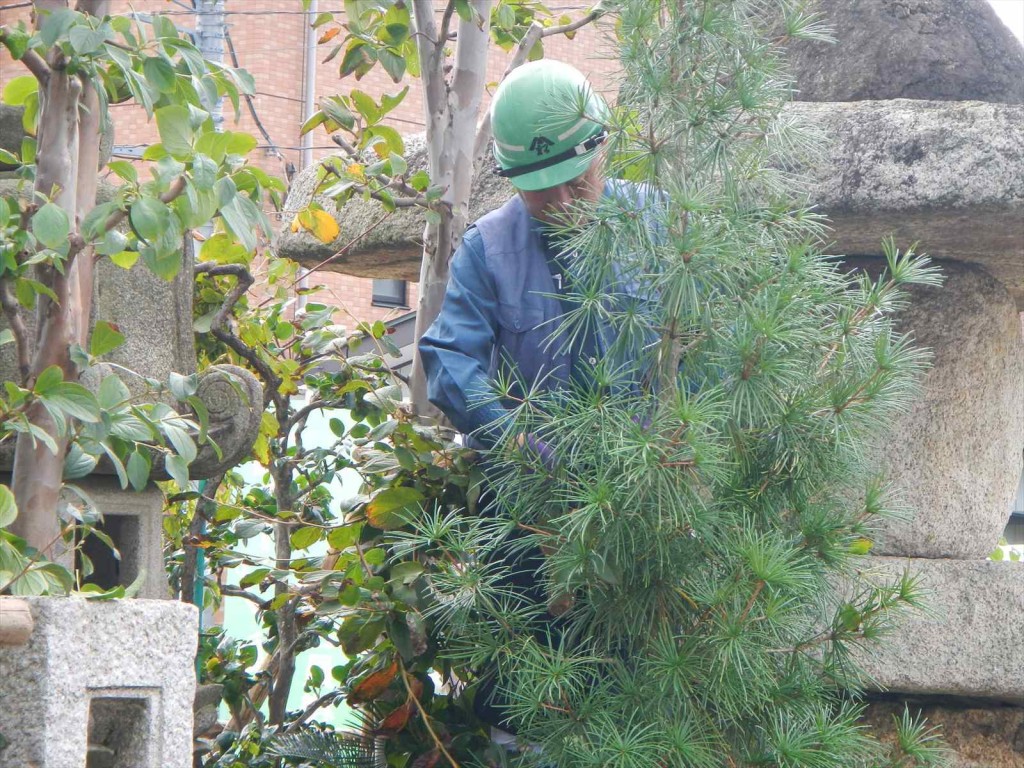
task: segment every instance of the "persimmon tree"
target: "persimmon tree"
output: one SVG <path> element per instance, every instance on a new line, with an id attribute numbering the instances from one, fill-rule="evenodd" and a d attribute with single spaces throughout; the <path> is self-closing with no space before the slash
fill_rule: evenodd
<path id="1" fill-rule="evenodd" d="M 110 16 L 109 0 L 36 0 L 29 25 L 21 21 L 0 27 L 0 42 L 26 73 L 6 83 L 3 102 L 22 107 L 25 136 L 20 153 L 5 152 L 0 160 L 16 169 L 17 188 L 0 198 L 0 227 L 3 231 L 0 297 L 18 373 L 4 385 L 3 436 L 15 441 L 11 489 L 0 489 L 7 501 L 0 522 L 39 555 L 52 554 L 62 538 L 57 511 L 63 480 L 89 473 L 101 459 L 111 464 L 125 486 L 144 487 L 152 471 L 153 451 L 165 454 L 164 468 L 181 483 L 188 481 L 187 461 L 194 455 L 197 425 L 108 375 L 97 393 L 78 383 L 82 373 L 124 340 L 115 326 L 91 320 L 96 263 L 104 258 L 125 269 L 140 261 L 159 277 L 170 280 L 182 267 L 186 231 L 211 221 L 250 251 L 270 230 L 258 203 L 264 193 L 281 185 L 245 162 L 245 155 L 257 142 L 245 133 L 216 132 L 208 107 L 224 96 L 237 106 L 239 94 L 253 90 L 248 74 L 205 61 L 170 21 L 157 16 L 147 25 L 126 16 Z M 147 149 L 145 172 L 124 161 L 100 162 L 99 146 L 111 103 L 127 101 L 139 104 L 156 124 L 160 141 Z M 102 169 L 119 179 L 109 200 L 97 202 L 97 178 Z M 171 393 L 185 401 L 194 393 L 178 378 Z"/>

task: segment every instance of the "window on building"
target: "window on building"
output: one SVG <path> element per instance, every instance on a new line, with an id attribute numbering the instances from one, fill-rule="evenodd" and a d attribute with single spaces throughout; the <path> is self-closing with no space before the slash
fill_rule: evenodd
<path id="1" fill-rule="evenodd" d="M 374 279 L 372 283 L 372 297 L 371 302 L 373 306 L 388 307 L 407 307 L 407 283 L 403 280 L 394 280 Z"/>

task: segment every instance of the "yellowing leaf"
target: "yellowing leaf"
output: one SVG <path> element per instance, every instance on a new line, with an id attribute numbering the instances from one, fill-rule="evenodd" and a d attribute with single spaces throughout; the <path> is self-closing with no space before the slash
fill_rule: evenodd
<path id="1" fill-rule="evenodd" d="M 363 165 L 358 163 L 353 163 L 347 166 L 346 171 L 347 173 L 363 183 L 366 179 Z"/>
<path id="2" fill-rule="evenodd" d="M 374 497 L 366 506 L 366 515 L 371 525 L 382 530 L 388 530 L 402 527 L 406 522 L 405 514 L 416 509 L 424 497 L 423 493 L 417 489 L 410 487 L 394 487 L 385 489 Z"/>
<path id="3" fill-rule="evenodd" d="M 319 240 L 324 243 L 331 243 L 340 234 L 340 229 L 334 218 L 324 210 L 306 209 L 298 213 L 296 219 L 302 227 L 313 234 Z"/>
<path id="4" fill-rule="evenodd" d="M 135 264 L 139 257 L 139 253 L 136 251 L 121 251 L 110 256 L 111 261 L 116 265 L 124 269 L 129 269 Z"/>
<path id="5" fill-rule="evenodd" d="M 849 548 L 851 553 L 858 555 L 867 555 L 873 546 L 873 541 L 867 538 L 862 537 L 855 540 L 851 543 Z"/>
<path id="6" fill-rule="evenodd" d="M 339 27 L 333 27 L 325 32 L 318 40 L 318 44 L 323 44 L 328 42 L 338 35 L 342 29 Z"/>

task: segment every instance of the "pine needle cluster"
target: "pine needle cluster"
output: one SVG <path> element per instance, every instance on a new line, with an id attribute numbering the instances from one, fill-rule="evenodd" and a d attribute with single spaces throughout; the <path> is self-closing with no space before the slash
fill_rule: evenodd
<path id="1" fill-rule="evenodd" d="M 808 205 L 799 167 L 821 149 L 815 134 L 782 109 L 793 89 L 784 67 L 785 39 L 824 36 L 815 17 L 791 0 L 622 0 L 615 30 L 623 72 L 608 154 L 609 175 L 640 185 L 582 211 L 585 224 L 556 233 L 572 266 L 571 307 L 551 333 L 550 344 L 571 345 L 603 328 L 601 352 L 569 389 L 527 386 L 512 374 L 500 385 L 509 416 L 489 460 L 494 517 L 427 517 L 395 538 L 403 552 L 445 553 L 432 584 L 435 621 L 454 667 L 493 671 L 520 739 L 541 748 L 519 760 L 568 767 L 874 766 L 886 764 L 882 748 L 858 724 L 856 648 L 877 642 L 900 611 L 921 605 L 921 587 L 909 576 L 883 586 L 861 577 L 879 519 L 902 512 L 888 479 L 880 475 L 877 458 L 890 424 L 915 398 L 929 357 L 894 326 L 908 286 L 939 281 L 928 261 L 885 244 L 887 268 L 878 280 L 852 273 L 820 251 L 827 225 Z M 507 576 L 530 550 L 544 553 L 536 577 L 547 601 L 523 594 Z M 933 749 L 914 765 L 935 764 Z"/>

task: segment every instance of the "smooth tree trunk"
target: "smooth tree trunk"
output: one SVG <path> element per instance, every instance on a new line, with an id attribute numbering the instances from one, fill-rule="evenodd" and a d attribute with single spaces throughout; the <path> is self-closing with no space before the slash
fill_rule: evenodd
<path id="1" fill-rule="evenodd" d="M 26 384 L 30 386 L 45 369 L 57 365 L 68 381 L 79 378 L 70 355 L 74 344 L 85 346 L 88 336 L 93 286 L 92 252 L 82 251 L 79 227 L 86 214 L 95 206 L 101 120 L 99 101 L 91 81 L 67 72 L 65 56 L 56 48 L 46 57 L 47 72 L 36 73 L 40 80 L 40 113 L 37 137 L 37 173 L 34 190 L 64 208 L 71 225 L 70 250 L 63 274 L 52 266 L 39 265 L 36 278 L 54 292 L 57 301 L 42 295 L 37 299 L 35 336 L 27 340 L 31 346 L 31 363 Z M 57 514 L 62 481 L 63 463 L 69 440 L 67 433 L 62 434 L 46 409 L 37 404 L 28 408 L 28 420 L 48 433 L 58 446 L 56 452 L 27 433 L 18 433 L 11 482 L 20 513 L 10 529 L 48 557 L 55 555 L 59 546 L 61 525 Z M 70 7 L 68 0 L 36 0 L 35 15 L 38 25 L 42 13 Z M 98 16 L 107 14 L 110 0 L 83 0 L 75 8 Z"/>
<path id="2" fill-rule="evenodd" d="M 429 169 L 433 183 L 444 189 L 440 223 L 426 225 L 424 236 L 424 254 L 421 266 L 415 335 L 419 339 L 440 313 L 449 274 L 449 262 L 467 224 L 470 188 L 475 171 L 475 151 L 480 110 L 486 83 L 487 54 L 489 46 L 489 23 L 493 0 L 474 0 L 470 3 L 475 18 L 471 21 L 458 19 L 454 65 L 446 77 L 444 56 L 446 28 L 437 24 L 431 0 L 415 0 L 413 8 L 423 82 Z M 410 385 L 413 407 L 418 414 L 437 416 L 437 411 L 427 401 L 425 377 L 417 349 L 414 356 L 413 371 Z"/>

